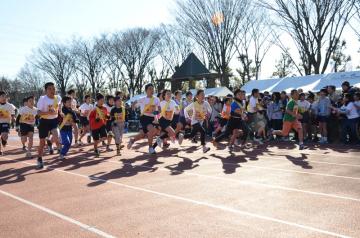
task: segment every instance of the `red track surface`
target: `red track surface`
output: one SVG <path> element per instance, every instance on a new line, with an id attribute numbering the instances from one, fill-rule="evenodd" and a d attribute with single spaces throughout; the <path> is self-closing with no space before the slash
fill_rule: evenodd
<path id="1" fill-rule="evenodd" d="M 97 158 L 89 151 L 91 147 L 72 148 L 67 161 L 59 161 L 56 155 L 45 157 L 46 169 L 41 171 L 35 170 L 35 159 L 25 159 L 20 147 L 19 139 L 13 133 L 3 155 L 0 159 L 0 237 L 181 237 L 360 237 L 360 149 L 339 146 L 319 147 L 312 146 L 301 152 L 291 143 L 270 144 L 242 151 L 238 150 L 231 155 L 225 148 L 218 150 L 213 149 L 205 156 L 199 148 L 187 141 L 180 147 L 172 146 L 166 151 L 159 150 L 157 156 L 146 155 L 147 148 L 145 143 L 136 144 L 131 152 L 125 149 L 121 157 L 115 156 L 114 152 L 101 154 L 101 158 Z"/>

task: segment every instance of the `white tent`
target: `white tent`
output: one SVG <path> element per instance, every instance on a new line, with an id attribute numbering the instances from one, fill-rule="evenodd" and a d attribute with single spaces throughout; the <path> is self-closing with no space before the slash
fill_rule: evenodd
<path id="1" fill-rule="evenodd" d="M 233 91 L 232 93 L 227 87 L 219 87 L 217 88 L 210 88 L 204 89 L 205 95 L 206 97 L 211 96 L 220 97 L 218 98 L 225 97 L 230 94 L 233 95 Z M 197 89 L 191 89 L 190 92 L 194 95 L 196 95 Z M 185 97 L 185 94 L 182 96 Z"/>
<path id="2" fill-rule="evenodd" d="M 139 94 L 141 95 L 136 95 L 128 100 L 128 101 L 125 102 L 130 105 L 132 103 L 140 99 L 141 98 L 146 96 L 146 94 Z"/>
<path id="3" fill-rule="evenodd" d="M 286 93 L 290 93 L 292 89 L 297 89 L 301 88 L 305 91 L 310 91 L 317 85 L 318 85 L 322 78 L 324 78 L 324 75 L 308 75 L 310 76 L 296 77 L 286 77 L 281 80 L 277 85 L 269 90 L 269 91 L 273 92 L 277 92 L 286 91 Z"/>
<path id="4" fill-rule="evenodd" d="M 252 89 L 256 88 L 260 90 L 260 92 L 268 91 L 272 91 L 270 90 L 279 83 L 280 83 L 282 79 L 278 78 L 274 78 L 276 79 L 257 80 L 252 80 L 246 83 L 242 88 L 242 90 L 246 91 L 247 94 L 250 94 L 252 90 Z"/>
<path id="5" fill-rule="evenodd" d="M 335 86 L 337 90 L 341 90 L 341 85 L 344 81 L 348 81 L 351 85 L 355 85 L 360 86 L 360 71 L 355 71 L 351 72 L 346 72 L 334 73 L 319 75 L 314 75 L 299 77 L 288 77 L 280 79 L 256 80 L 249 81 L 241 88 L 246 91 L 247 94 L 251 93 L 251 90 L 255 88 L 259 89 L 262 92 L 266 91 L 273 92 L 278 92 L 285 91 L 289 94 L 292 89 L 303 89 L 304 92 L 310 91 L 317 92 L 326 86 L 333 85 Z"/>

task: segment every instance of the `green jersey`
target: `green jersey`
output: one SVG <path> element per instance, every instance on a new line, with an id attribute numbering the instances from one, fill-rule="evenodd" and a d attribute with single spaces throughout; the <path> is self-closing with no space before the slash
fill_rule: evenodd
<path id="1" fill-rule="evenodd" d="M 291 99 L 287 104 L 286 109 L 287 111 L 291 111 L 296 113 L 297 115 L 298 107 L 297 102 L 295 100 Z M 295 117 L 291 115 L 286 112 L 285 111 L 284 120 L 285 121 L 289 121 L 291 122 L 296 120 L 296 117 Z"/>

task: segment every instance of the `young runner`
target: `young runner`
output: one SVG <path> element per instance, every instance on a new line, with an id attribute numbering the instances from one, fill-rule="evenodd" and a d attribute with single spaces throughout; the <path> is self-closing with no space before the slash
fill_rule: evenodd
<path id="1" fill-rule="evenodd" d="M 29 96 L 31 97 L 26 98 L 26 105 L 20 108 L 19 111 L 19 123 L 21 140 L 23 145 L 23 149 L 27 151 L 26 156 L 30 158 L 31 156 L 31 152 L 33 144 L 33 140 L 34 128 L 38 111 L 38 110 L 35 106 L 34 108 L 35 101 L 34 96 Z M 27 150 L 25 145 L 27 141 L 28 143 Z"/>
<path id="2" fill-rule="evenodd" d="M 64 159 L 68 152 L 71 146 L 73 137 L 73 133 L 72 129 L 74 128 L 74 124 L 78 123 L 78 119 L 76 113 L 73 111 L 72 106 L 72 98 L 67 96 L 65 96 L 62 100 L 63 105 L 62 108 L 62 114 L 63 116 L 62 121 L 59 127 L 60 131 L 61 138 L 62 144 L 63 145 L 60 154 L 60 159 Z"/>
<path id="3" fill-rule="evenodd" d="M 196 96 L 196 101 L 192 103 L 184 109 L 184 113 L 186 118 L 191 120 L 191 124 L 192 128 L 190 135 L 186 135 L 185 138 L 194 138 L 197 133 L 199 132 L 201 136 L 200 135 L 201 140 L 201 144 L 203 148 L 203 152 L 205 153 L 209 151 L 211 149 L 208 147 L 206 147 L 205 138 L 205 134 L 206 132 L 204 127 L 204 123 L 207 117 L 207 114 L 211 113 L 212 109 L 208 102 L 205 101 L 205 97 L 204 90 L 198 90 Z M 192 112 L 192 116 L 189 115 L 189 112 Z"/>
<path id="4" fill-rule="evenodd" d="M 86 95 L 84 98 L 84 102 L 80 107 L 79 109 L 80 113 L 80 124 L 82 128 L 79 140 L 79 143 L 82 144 L 82 139 L 86 134 L 90 133 L 89 116 L 90 112 L 94 109 L 94 107 L 91 103 L 91 99 L 90 95 Z M 87 137 L 87 143 L 91 143 L 91 137 L 89 134 Z"/>
<path id="5" fill-rule="evenodd" d="M 78 109 L 77 106 L 76 94 L 75 90 L 72 89 L 67 92 L 68 95 L 67 96 L 71 98 L 71 108 L 77 115 L 80 114 Z M 73 123 L 73 130 L 75 141 L 75 145 L 78 146 L 82 144 L 78 142 L 79 137 L 79 128 L 77 123 Z"/>
<path id="6" fill-rule="evenodd" d="M 231 111 L 232 98 L 229 97 L 224 100 L 224 105 L 221 114 L 220 124 L 216 129 L 213 134 L 213 135 L 217 136 L 223 129 L 228 123 L 229 119 L 230 119 Z"/>
<path id="7" fill-rule="evenodd" d="M 0 138 L 1 142 L 0 147 L 0 155 L 3 155 L 2 148 L 6 146 L 9 132 L 10 128 L 10 124 L 11 122 L 15 117 L 15 113 L 14 108 L 11 104 L 7 102 L 7 96 L 5 92 L 4 91 L 0 91 Z"/>
<path id="8" fill-rule="evenodd" d="M 112 131 L 114 135 L 115 139 L 116 149 L 117 155 L 121 155 L 122 144 L 124 129 L 125 125 L 126 111 L 125 106 L 123 102 L 121 97 L 115 97 L 115 106 L 111 109 L 110 116 L 112 124 Z"/>
<path id="9" fill-rule="evenodd" d="M 246 120 L 246 110 L 244 101 L 246 96 L 245 92 L 239 89 L 234 92 L 234 100 L 231 105 L 230 117 L 225 131 L 213 141 L 214 146 L 217 147 L 217 145 L 221 140 L 230 136 L 229 149 L 231 151 L 233 150 L 236 139 L 241 136 L 242 141 L 242 145 L 245 145 L 247 137 L 249 132 L 244 120 Z"/>
<path id="10" fill-rule="evenodd" d="M 149 148 L 149 154 L 155 154 L 155 151 L 153 147 L 153 138 L 158 132 L 154 125 L 155 124 L 156 116 L 158 115 L 160 107 L 160 102 L 159 98 L 153 96 L 154 92 L 154 86 L 151 84 L 147 84 L 145 87 L 145 91 L 147 96 L 142 98 L 137 102 L 135 106 L 140 108 L 141 112 L 140 121 L 142 128 L 139 134 L 133 138 L 129 139 L 128 148 L 130 149 L 135 141 L 139 140 L 147 136 Z"/>
<path id="11" fill-rule="evenodd" d="M 106 151 L 112 151 L 114 150 L 110 148 L 111 142 L 114 135 L 112 131 L 112 124 L 111 120 L 108 120 L 106 125 L 107 135 Z M 108 114 L 110 114 L 111 110 L 114 106 L 114 96 L 110 95 L 107 95 L 106 98 L 106 104 L 104 104 L 104 106 L 107 110 Z M 105 143 L 104 141 L 103 144 Z"/>
<path id="12" fill-rule="evenodd" d="M 97 103 L 94 109 L 90 112 L 89 119 L 91 131 L 94 142 L 94 150 L 97 158 L 101 155 L 98 149 L 98 145 L 100 141 L 105 141 L 107 138 L 107 133 L 106 126 L 109 116 L 108 112 L 105 106 L 104 105 L 104 97 L 101 93 L 96 96 Z"/>
<path id="13" fill-rule="evenodd" d="M 43 166 L 43 162 L 42 158 L 44 150 L 45 144 L 45 139 L 49 136 L 50 132 L 52 135 L 52 139 L 51 143 L 55 143 L 60 150 L 59 136 L 58 129 L 58 122 L 59 108 L 61 101 L 61 96 L 56 95 L 56 91 L 54 83 L 50 82 L 45 84 L 45 91 L 46 95 L 40 97 L 38 103 L 37 102 L 38 113 L 40 117 L 38 129 L 39 129 L 39 135 L 40 141 L 38 149 L 38 155 L 37 164 L 38 162 L 37 168 L 42 170 Z"/>
<path id="14" fill-rule="evenodd" d="M 172 126 L 172 122 L 174 118 L 174 114 L 177 109 L 178 105 L 175 101 L 171 99 L 171 91 L 169 90 L 164 90 L 161 96 L 165 99 L 160 103 L 161 112 L 160 116 L 159 123 L 161 129 L 164 134 L 157 138 L 156 144 L 152 147 L 155 149 L 156 145 L 162 146 L 162 144 L 163 140 L 169 137 L 173 143 L 175 143 L 176 135 L 174 128 Z M 181 144 L 183 139 L 183 135 L 181 133 L 179 136 L 179 144 Z"/>
<path id="15" fill-rule="evenodd" d="M 299 98 L 299 94 L 297 90 L 292 90 L 291 93 L 291 99 L 288 103 L 286 107 L 284 119 L 283 124 L 283 128 L 280 132 L 280 130 L 276 130 L 272 132 L 273 135 L 286 136 L 288 136 L 291 129 L 293 129 L 298 133 L 299 141 L 299 149 L 302 150 L 304 149 L 303 138 L 303 131 L 301 123 L 298 121 L 303 118 L 302 117 L 298 112 L 298 106 L 297 102 Z"/>

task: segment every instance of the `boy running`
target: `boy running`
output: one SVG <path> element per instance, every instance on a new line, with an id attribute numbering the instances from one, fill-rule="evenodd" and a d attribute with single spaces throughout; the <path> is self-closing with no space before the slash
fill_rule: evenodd
<path id="1" fill-rule="evenodd" d="M 45 89 L 46 95 L 40 97 L 38 103 L 37 102 L 38 113 L 40 117 L 39 126 L 38 125 L 40 142 L 39 144 L 38 151 L 37 168 L 42 170 L 43 166 L 43 162 L 42 158 L 44 150 L 45 144 L 45 140 L 49 135 L 51 131 L 52 136 L 52 140 L 51 142 L 56 144 L 58 149 L 60 148 L 58 128 L 58 123 L 59 107 L 61 103 L 61 96 L 55 95 L 56 91 L 54 83 L 49 82 L 45 84 Z"/>
<path id="2" fill-rule="evenodd" d="M 278 130 L 273 131 L 272 133 L 273 135 L 284 136 L 288 136 L 291 129 L 293 129 L 298 133 L 299 141 L 299 149 L 302 150 L 304 149 L 303 138 L 303 131 L 301 123 L 298 121 L 303 118 L 302 117 L 298 112 L 298 106 L 297 102 L 299 98 L 299 94 L 297 90 L 292 90 L 291 93 L 291 99 L 287 104 L 283 123 L 283 127 L 282 131 Z"/>
<path id="3" fill-rule="evenodd" d="M 90 132 L 89 119 L 88 120 L 90 112 L 94 109 L 94 107 L 91 103 L 91 99 L 90 95 L 86 95 L 84 98 L 84 103 L 81 105 L 79 109 L 80 113 L 80 123 L 82 128 L 81 133 L 79 140 L 79 143 L 82 144 L 82 139 L 86 134 Z M 91 137 L 89 134 L 87 137 L 87 143 L 91 143 Z"/>
<path id="4" fill-rule="evenodd" d="M 1 139 L 0 148 L 0 155 L 4 155 L 3 154 L 1 146 L 5 147 L 7 143 L 8 136 L 10 129 L 10 125 L 11 121 L 15 118 L 15 112 L 14 108 L 11 104 L 7 102 L 7 96 L 5 92 L 4 91 L 0 91 L 0 141 Z"/>
<path id="5" fill-rule="evenodd" d="M 159 112 L 160 102 L 159 98 L 153 96 L 154 92 L 154 86 L 151 84 L 147 84 L 145 87 L 145 91 L 147 96 L 140 99 L 135 106 L 140 108 L 141 112 L 140 121 L 142 129 L 138 135 L 133 138 L 131 138 L 128 145 L 128 149 L 130 149 L 135 141 L 139 140 L 147 136 L 148 140 L 149 150 L 149 154 L 154 154 L 156 153 L 153 147 L 153 137 L 159 132 L 154 126 L 154 122 Z"/>
<path id="6" fill-rule="evenodd" d="M 72 129 L 74 128 L 74 123 L 75 125 L 78 121 L 76 114 L 73 110 L 72 107 L 72 98 L 67 96 L 65 96 L 62 100 L 63 105 L 62 108 L 62 114 L 63 116 L 62 121 L 59 127 L 60 131 L 61 138 L 62 144 L 63 145 L 60 154 L 60 159 L 64 160 L 71 146 L 73 137 L 73 133 Z"/>
<path id="7" fill-rule="evenodd" d="M 98 149 L 98 145 L 100 141 L 105 141 L 107 137 L 107 134 L 106 125 L 109 117 L 107 109 L 104 106 L 104 97 L 102 94 L 98 94 L 96 97 L 97 102 L 96 106 L 90 113 L 89 118 L 90 126 L 94 143 L 94 150 L 97 158 L 101 155 Z"/>
<path id="8" fill-rule="evenodd" d="M 28 142 L 27 151 L 26 155 L 29 159 L 31 156 L 31 151 L 33 144 L 34 125 L 35 125 L 37 113 L 38 113 L 38 109 L 34 106 L 35 101 L 34 96 L 29 96 L 26 101 L 26 105 L 20 108 L 19 111 L 19 120 L 20 132 L 21 140 L 25 150 L 26 150 L 25 144 Z"/>
<path id="9" fill-rule="evenodd" d="M 125 106 L 123 102 L 121 97 L 115 97 L 115 106 L 111 109 L 110 116 L 112 124 L 112 131 L 114 135 L 115 139 L 116 149 L 117 155 L 121 155 L 122 142 L 125 124 L 126 111 Z"/>

